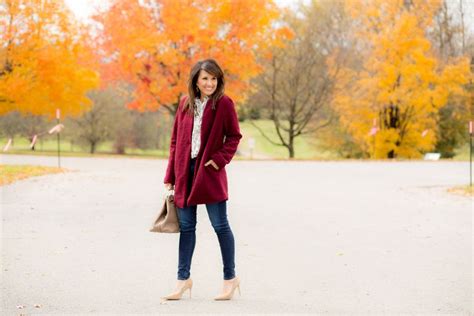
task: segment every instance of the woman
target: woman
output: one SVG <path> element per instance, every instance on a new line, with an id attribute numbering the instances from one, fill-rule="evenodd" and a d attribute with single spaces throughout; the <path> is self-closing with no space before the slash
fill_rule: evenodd
<path id="1" fill-rule="evenodd" d="M 180 228 L 179 251 L 178 279 L 175 291 L 162 298 L 172 300 L 180 299 L 183 293 L 188 289 L 191 298 L 192 281 L 190 274 L 191 263 L 196 241 L 196 212 L 198 204 L 205 204 L 209 218 L 219 241 L 223 263 L 224 284 L 222 292 L 213 299 L 218 300 L 227 300 L 231 299 L 236 288 L 240 289 L 240 279 L 235 274 L 235 246 L 233 234 L 228 222 L 226 204 L 228 197 L 227 177 L 225 167 L 230 162 L 236 151 L 241 137 L 237 114 L 232 100 L 224 94 L 225 81 L 223 72 L 214 59 L 208 59 L 199 62 L 192 68 L 188 83 L 188 96 L 181 99 L 175 118 L 171 139 L 168 165 L 164 181 L 166 189 L 175 191 L 174 198 L 177 208 Z"/>

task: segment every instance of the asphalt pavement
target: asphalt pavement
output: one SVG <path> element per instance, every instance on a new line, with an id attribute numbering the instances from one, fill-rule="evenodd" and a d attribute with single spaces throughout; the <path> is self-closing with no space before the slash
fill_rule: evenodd
<path id="1" fill-rule="evenodd" d="M 165 191 L 162 182 L 166 166 L 166 160 L 118 158 L 84 158 L 62 157 L 62 164 L 69 172 L 30 178 L 0 187 L 2 224 L 1 261 L 2 315 L 59 314 L 63 315 L 208 314 L 268 314 L 371 315 L 430 314 L 471 315 L 473 311 L 472 272 L 473 235 L 472 220 L 472 198 L 447 193 L 447 188 L 468 183 L 468 162 L 377 162 L 355 161 L 320 162 L 300 161 L 233 161 L 226 167 L 229 181 L 228 217 L 236 240 L 236 272 L 241 278 L 241 296 L 236 293 L 232 301 L 212 301 L 222 287 L 222 262 L 217 238 L 212 228 L 204 204 L 198 207 L 197 241 L 191 272 L 194 283 L 191 300 L 186 294 L 181 301 L 160 302 L 160 298 L 175 288 L 179 234 L 158 234 L 147 231 L 162 203 Z M 57 165 L 56 157 L 0 155 L 1 164 Z"/>

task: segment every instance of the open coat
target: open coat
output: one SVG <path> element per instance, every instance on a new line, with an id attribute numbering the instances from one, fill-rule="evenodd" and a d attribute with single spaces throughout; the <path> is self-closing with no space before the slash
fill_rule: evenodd
<path id="1" fill-rule="evenodd" d="M 241 138 L 240 128 L 237 115 L 233 101 L 228 96 L 224 95 L 215 103 L 215 109 L 212 109 L 210 98 L 205 107 L 202 119 L 201 132 L 201 146 L 197 155 L 192 187 L 189 193 L 187 186 L 189 174 L 191 154 L 191 142 L 194 119 L 192 115 L 182 111 L 186 97 L 181 99 L 175 118 L 170 145 L 170 153 L 164 183 L 174 184 L 175 188 L 174 199 L 176 206 L 181 208 L 192 205 L 214 203 L 228 199 L 228 187 L 225 166 L 230 162 L 236 151 Z M 220 169 L 216 169 L 210 164 L 205 167 L 205 163 L 212 159 Z"/>

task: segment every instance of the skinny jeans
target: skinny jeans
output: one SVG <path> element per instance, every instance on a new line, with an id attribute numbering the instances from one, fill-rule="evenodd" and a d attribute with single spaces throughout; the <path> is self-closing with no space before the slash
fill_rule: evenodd
<path id="1" fill-rule="evenodd" d="M 229 280 L 235 278 L 235 243 L 233 233 L 229 224 L 227 216 L 227 205 L 226 200 L 220 202 L 207 204 L 206 205 L 208 216 L 219 241 L 223 265 L 223 276 L 224 280 Z M 193 205 L 182 208 L 177 207 L 180 228 L 179 249 L 178 271 L 177 275 L 179 280 L 187 280 L 190 276 L 191 264 L 196 242 L 197 205 Z M 196 163 L 196 159 L 192 158 L 190 165 L 190 175 L 188 179 L 188 193 L 192 186 L 193 176 Z"/>

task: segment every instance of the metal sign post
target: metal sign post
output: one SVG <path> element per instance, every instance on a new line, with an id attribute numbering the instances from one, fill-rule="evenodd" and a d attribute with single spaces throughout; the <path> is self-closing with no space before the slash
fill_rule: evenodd
<path id="1" fill-rule="evenodd" d="M 62 167 L 61 166 L 60 161 L 60 131 L 58 131 L 57 134 L 57 146 L 58 164 L 58 168 Z M 56 113 L 57 125 L 61 124 L 60 123 L 60 108 L 56 109 Z"/>
<path id="2" fill-rule="evenodd" d="M 472 147 L 473 149 L 472 144 L 473 126 L 473 121 L 470 121 L 469 124 L 469 130 L 470 148 L 469 152 L 470 160 L 470 186 L 472 189 Z"/>

